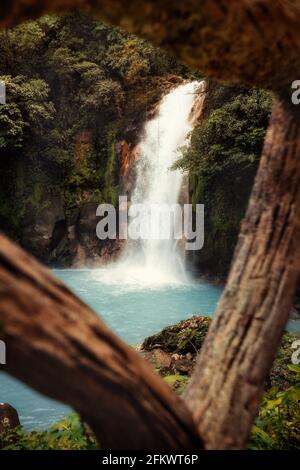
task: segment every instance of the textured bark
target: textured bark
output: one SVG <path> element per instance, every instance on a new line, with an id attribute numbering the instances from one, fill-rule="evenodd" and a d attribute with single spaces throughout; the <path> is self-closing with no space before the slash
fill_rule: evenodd
<path id="1" fill-rule="evenodd" d="M 69 404 L 91 425 L 99 441 L 104 448 L 159 449 L 202 448 L 190 414 L 184 404 L 137 353 L 117 338 L 89 308 L 77 298 L 45 268 L 4 237 L 0 235 L 0 337 L 7 342 L 7 365 L 5 370 L 46 395 Z"/>
<path id="2" fill-rule="evenodd" d="M 5 239 L 0 238 L 0 334 L 8 343 L 8 371 L 43 393 L 70 404 L 91 424 L 102 444 L 107 447 L 132 448 L 191 448 L 200 444 L 192 420 L 183 404 L 134 352 L 113 335 L 91 311 L 37 263 Z M 299 269 L 300 168 L 299 155 L 299 117 L 278 103 L 274 109 L 258 174 L 240 236 L 228 282 L 211 329 L 202 351 L 193 380 L 185 398 L 197 421 L 198 429 L 208 448 L 244 448 L 263 388 L 264 379 L 274 357 L 291 306 Z M 11 26 L 24 19 L 36 17 L 47 12 L 58 12 L 79 7 L 113 23 L 171 49 L 186 63 L 215 78 L 234 83 L 256 85 L 276 90 L 286 89 L 300 74 L 300 54 L 299 1 L 271 0 L 188 0 L 184 2 L 144 0 L 39 0 L 5 0 L 1 5 L 1 26 Z"/>
<path id="3" fill-rule="evenodd" d="M 277 103 L 274 108 L 269 127 L 258 172 L 246 216 L 242 225 L 229 278 L 207 338 L 202 349 L 193 378 L 185 397 L 186 402 L 192 411 L 200 433 L 203 437 L 208 448 L 227 449 L 237 449 L 245 447 L 250 429 L 257 412 L 264 385 L 264 381 L 274 359 L 292 304 L 293 297 L 300 270 L 300 117 L 294 115 L 295 110 L 285 108 L 282 103 Z"/>
<path id="4" fill-rule="evenodd" d="M 300 33 L 299 22 L 300 0 L 188 0 L 184 1 L 164 0 L 9 0 L 2 0 L 0 25 L 11 26 L 25 19 L 36 17 L 47 12 L 60 12 L 80 8 L 129 31 L 149 39 L 154 43 L 170 49 L 188 65 L 198 69 L 206 75 L 225 81 L 261 86 L 277 90 L 288 85 L 300 76 Z"/>

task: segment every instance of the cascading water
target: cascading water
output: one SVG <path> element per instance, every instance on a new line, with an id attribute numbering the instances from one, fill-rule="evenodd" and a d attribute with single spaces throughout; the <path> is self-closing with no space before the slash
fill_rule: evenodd
<path id="1" fill-rule="evenodd" d="M 188 144 L 188 136 L 194 125 L 191 113 L 196 100 L 200 82 L 194 81 L 179 85 L 163 98 L 160 104 L 157 116 L 145 125 L 143 136 L 139 145 L 139 155 L 136 165 L 136 182 L 131 201 L 134 205 L 138 203 L 149 209 L 154 205 L 165 205 L 169 206 L 178 203 L 184 175 L 178 170 L 171 170 L 170 168 L 180 155 L 180 150 L 183 146 Z M 166 228 L 164 222 L 160 221 L 157 231 L 157 239 L 145 239 L 134 243 L 129 240 L 123 256 L 119 263 L 118 268 L 124 270 L 124 279 L 150 284 L 175 284 L 187 282 L 182 255 L 173 236 L 163 240 Z M 129 231 L 133 222 L 129 218 Z"/>

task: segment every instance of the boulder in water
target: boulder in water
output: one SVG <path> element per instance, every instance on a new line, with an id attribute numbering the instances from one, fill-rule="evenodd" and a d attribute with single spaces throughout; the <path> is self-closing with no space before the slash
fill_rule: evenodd
<path id="1" fill-rule="evenodd" d="M 178 382 L 180 382 L 180 391 L 184 390 L 182 382 L 178 377 L 185 377 L 184 387 L 186 386 L 188 377 L 191 375 L 195 365 L 197 354 L 201 347 L 206 335 L 211 322 L 211 318 L 203 316 L 193 316 L 192 318 L 181 321 L 177 324 L 165 327 L 162 331 L 145 339 L 140 349 L 143 356 L 151 363 L 161 376 L 165 377 L 170 385 L 177 391 Z"/>
<path id="2" fill-rule="evenodd" d="M 162 331 L 145 339 L 142 345 L 141 349 L 145 351 L 150 351 L 157 348 L 169 353 L 185 354 L 189 353 L 193 356 L 198 352 L 201 347 L 206 335 L 211 322 L 211 318 L 204 316 L 194 316 L 189 319 L 181 321 L 177 324 L 165 327 Z"/>
<path id="3" fill-rule="evenodd" d="M 0 403 L 0 434 L 7 431 L 15 428 L 19 426 L 20 422 L 18 414 L 15 408 L 13 408 L 10 404 L 6 403 Z"/>

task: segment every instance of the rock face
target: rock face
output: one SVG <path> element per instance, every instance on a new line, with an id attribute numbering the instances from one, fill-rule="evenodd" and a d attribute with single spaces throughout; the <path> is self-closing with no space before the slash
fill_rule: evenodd
<path id="1" fill-rule="evenodd" d="M 13 429 L 19 426 L 20 424 L 19 417 L 17 411 L 10 405 L 6 403 L 0 403 L 0 434 L 7 431 L 8 430 Z"/>
<path id="2" fill-rule="evenodd" d="M 28 206 L 26 211 L 29 215 L 23 228 L 21 235 L 21 240 L 23 247 L 39 258 L 44 258 L 45 254 L 55 248 L 55 246 L 66 233 L 66 225 L 63 205 L 61 199 L 58 197 L 45 197 L 45 203 L 41 205 L 41 209 L 34 218 L 34 208 Z"/>
<path id="3" fill-rule="evenodd" d="M 108 240 L 102 241 L 97 238 L 96 233 L 96 226 L 99 220 L 96 216 L 96 209 L 99 203 L 93 202 L 84 202 L 79 206 L 75 206 L 65 210 L 62 198 L 58 196 L 55 197 L 45 194 L 41 203 L 44 208 L 37 214 L 30 214 L 30 207 L 27 211 L 29 215 L 25 218 L 19 241 L 21 245 L 39 259 L 50 265 L 63 266 L 79 266 L 83 264 L 90 265 L 102 263 L 106 263 L 117 256 L 122 245 L 120 241 L 116 240 Z"/>
<path id="4" fill-rule="evenodd" d="M 80 252 L 80 256 L 76 258 L 77 263 L 81 263 L 83 255 L 86 259 L 95 260 L 99 259 L 100 243 L 96 235 L 96 227 L 98 220 L 96 216 L 96 211 L 98 204 L 94 202 L 87 202 L 80 207 L 78 215 L 77 222 L 75 226 L 75 232 L 77 235 L 77 241 L 81 249 L 77 254 L 77 256 Z"/>

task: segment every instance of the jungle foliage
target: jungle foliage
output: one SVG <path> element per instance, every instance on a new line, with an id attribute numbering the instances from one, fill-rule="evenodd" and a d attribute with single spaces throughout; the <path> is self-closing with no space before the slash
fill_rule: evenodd
<path id="1" fill-rule="evenodd" d="M 272 99 L 270 93 L 259 89 L 248 89 L 240 87 L 232 87 L 209 82 L 207 98 L 205 102 L 203 116 L 191 135 L 191 145 L 183 150 L 182 157 L 175 166 L 189 172 L 191 196 L 193 204 L 201 203 L 205 205 L 205 236 L 204 249 L 193 255 L 195 264 L 201 267 L 201 271 L 223 276 L 227 272 L 231 260 L 239 229 L 240 221 L 244 216 L 262 148 L 271 109 Z"/>
<path id="2" fill-rule="evenodd" d="M 0 32 L 0 80 L 6 84 L 7 104 L 0 106 L 0 228 L 15 237 L 21 225 L 32 210 L 32 204 L 28 204 L 29 199 L 35 203 L 34 210 L 39 210 L 40 203 L 45 203 L 49 194 L 60 195 L 64 200 L 66 209 L 85 200 L 115 202 L 119 184 L 118 163 L 114 144 L 129 133 L 131 138 L 136 138 L 150 108 L 161 96 L 166 81 L 173 75 L 186 76 L 191 74 L 171 56 L 142 40 L 104 24 L 81 13 L 77 12 L 64 16 L 46 16 L 36 21 L 27 22 L 12 29 Z M 33 198 L 33 191 L 42 193 L 40 199 Z"/>
<path id="3" fill-rule="evenodd" d="M 66 215 L 86 201 L 116 203 L 119 192 L 119 162 L 115 144 L 123 139 L 135 143 L 146 120 L 154 106 L 171 84 L 183 78 L 200 78 L 197 74 L 188 70 L 167 53 L 138 38 L 106 25 L 79 12 L 63 16 L 46 16 L 36 21 L 31 21 L 0 33 L 0 80 L 5 81 L 7 92 L 7 104 L 0 107 L 0 228 L 14 238 L 18 238 L 21 228 L 48 204 L 51 195 L 58 196 L 63 200 Z M 241 220 L 244 215 L 258 162 L 271 108 L 271 95 L 263 90 L 226 86 L 209 81 L 203 116 L 191 135 L 191 145 L 185 149 L 176 166 L 189 172 L 192 203 L 205 203 L 205 241 L 203 250 L 189 255 L 197 272 L 224 276 L 229 267 Z"/>

